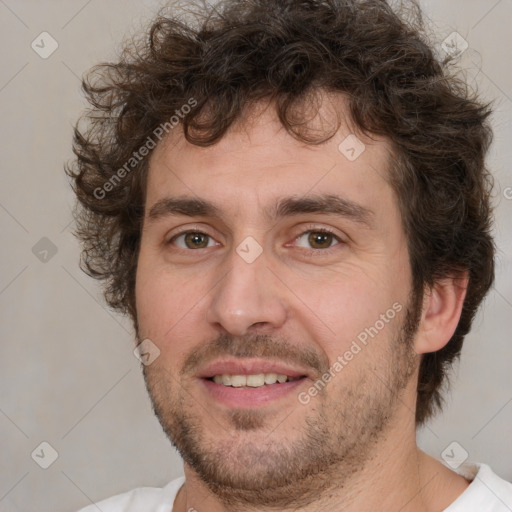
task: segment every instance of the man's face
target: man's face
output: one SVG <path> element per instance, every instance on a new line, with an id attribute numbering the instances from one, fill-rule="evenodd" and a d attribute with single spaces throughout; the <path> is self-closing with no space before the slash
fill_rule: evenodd
<path id="1" fill-rule="evenodd" d="M 332 473 L 345 478 L 372 458 L 385 432 L 414 426 L 414 373 L 416 361 L 411 341 L 417 311 L 410 309 L 411 276 L 407 250 L 396 198 L 385 177 L 392 162 L 388 142 L 358 137 L 367 145 L 360 156 L 346 125 L 328 143 L 317 146 L 305 145 L 290 137 L 269 108 L 229 132 L 219 143 L 205 149 L 188 143 L 178 131 L 154 151 L 150 164 L 145 217 L 137 272 L 136 297 L 140 341 L 148 338 L 161 350 L 158 358 L 144 369 L 147 386 L 161 424 L 190 467 L 222 498 L 253 503 L 286 503 L 291 493 L 306 504 L 320 487 L 332 484 Z M 280 383 L 273 374 L 286 375 L 295 380 Z"/>

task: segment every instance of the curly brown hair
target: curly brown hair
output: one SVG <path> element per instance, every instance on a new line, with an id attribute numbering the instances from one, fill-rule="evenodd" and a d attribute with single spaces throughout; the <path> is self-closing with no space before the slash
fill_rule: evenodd
<path id="1" fill-rule="evenodd" d="M 389 180 L 396 193 L 407 238 L 414 292 L 418 295 L 439 280 L 467 271 L 470 279 L 458 327 L 445 348 L 423 356 L 420 366 L 416 420 L 420 425 L 440 407 L 447 369 L 458 355 L 478 307 L 494 280 L 494 244 L 490 234 L 492 210 L 490 202 L 493 181 L 483 161 L 493 136 L 487 121 L 490 111 L 450 69 L 449 60 L 436 57 L 422 29 L 420 16 L 401 15 L 382 0 L 225 0 L 212 7 L 188 4 L 185 14 L 161 12 L 150 28 L 149 36 L 125 46 L 118 62 L 97 65 L 83 81 L 83 90 L 92 106 L 77 124 L 74 137 L 75 159 L 66 168 L 78 200 L 75 212 L 76 234 L 83 243 L 82 269 L 94 278 L 104 280 L 105 297 L 110 307 L 130 315 L 137 330 L 135 279 L 144 210 L 148 160 L 163 125 L 168 132 L 170 118 L 178 118 L 188 142 L 202 146 L 214 145 L 242 115 L 245 107 L 261 100 L 272 100 L 281 123 L 294 138 L 317 145 L 333 136 L 335 132 L 312 136 L 301 113 L 316 91 L 341 92 L 348 100 L 352 122 L 364 133 L 385 136 L 393 146 L 396 163 L 389 171 Z"/>

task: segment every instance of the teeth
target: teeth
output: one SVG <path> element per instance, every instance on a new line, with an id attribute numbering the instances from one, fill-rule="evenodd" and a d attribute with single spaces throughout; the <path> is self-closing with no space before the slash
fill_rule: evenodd
<path id="1" fill-rule="evenodd" d="M 261 386 L 274 384 L 277 382 L 282 383 L 294 380 L 294 379 L 283 374 L 269 373 L 261 374 L 245 375 L 228 375 L 230 374 L 215 375 L 213 379 L 215 383 L 235 387 L 261 387 Z"/>
<path id="2" fill-rule="evenodd" d="M 255 375 L 251 375 L 247 376 L 246 381 L 246 385 L 250 387 L 259 387 L 264 385 L 265 383 L 265 375 L 263 374 L 257 374 Z"/>
<path id="3" fill-rule="evenodd" d="M 232 375 L 231 378 L 231 386 L 235 387 L 239 387 L 246 386 L 247 379 L 246 376 L 240 375 Z"/>
<path id="4" fill-rule="evenodd" d="M 277 383 L 277 377 L 278 377 L 276 373 L 266 373 L 265 376 L 265 384 L 274 384 L 276 381 Z"/>

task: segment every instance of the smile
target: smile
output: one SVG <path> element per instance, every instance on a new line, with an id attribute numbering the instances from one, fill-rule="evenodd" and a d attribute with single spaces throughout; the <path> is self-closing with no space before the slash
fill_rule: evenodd
<path id="1" fill-rule="evenodd" d="M 251 387 L 255 388 L 275 384 L 276 382 L 283 383 L 288 381 L 292 381 L 297 379 L 283 374 L 271 373 L 257 373 L 259 374 L 244 375 L 222 374 L 216 375 L 210 379 L 217 384 L 234 387 Z"/>

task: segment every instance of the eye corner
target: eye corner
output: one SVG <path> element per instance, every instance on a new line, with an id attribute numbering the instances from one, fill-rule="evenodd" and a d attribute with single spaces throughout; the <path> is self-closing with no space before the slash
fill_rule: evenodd
<path id="1" fill-rule="evenodd" d="M 293 242 L 287 244 L 287 246 L 296 245 L 302 239 L 307 236 L 305 243 L 309 245 L 309 247 L 297 246 L 303 249 L 317 252 L 320 251 L 325 251 L 344 243 L 343 239 L 332 230 L 330 228 L 314 226 L 302 231 L 298 235 L 293 238 Z M 312 247 L 311 244 L 313 235 L 317 235 L 328 238 L 329 245 L 325 247 Z"/>
<path id="2" fill-rule="evenodd" d="M 212 247 L 221 245 L 215 237 L 201 229 L 187 229 L 180 232 L 174 234 L 168 238 L 164 245 L 174 246 L 180 250 L 187 251 L 194 251 L 202 249 L 207 249 Z M 194 247 L 190 247 L 187 242 L 185 238 L 189 236 L 194 236 L 201 237 L 206 240 L 206 244 L 199 244 Z M 181 239 L 183 238 L 182 243 L 177 242 Z"/>

